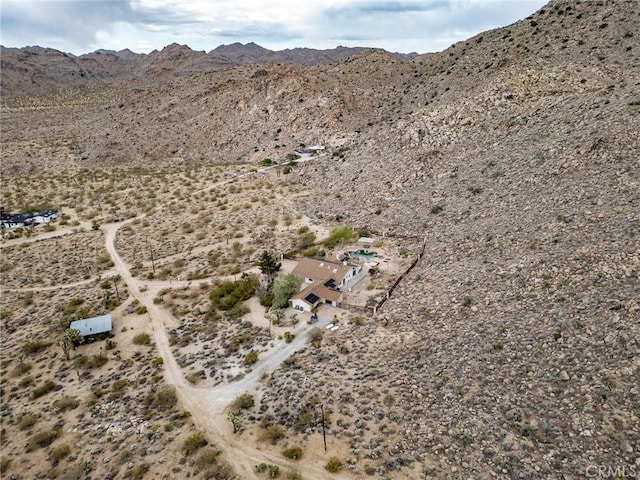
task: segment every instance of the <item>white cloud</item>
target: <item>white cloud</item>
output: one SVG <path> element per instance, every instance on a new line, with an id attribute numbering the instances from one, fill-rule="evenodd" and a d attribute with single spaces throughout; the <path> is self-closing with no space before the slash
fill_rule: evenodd
<path id="1" fill-rule="evenodd" d="M 21 46 L 39 44 L 78 54 L 101 48 L 110 49 L 130 48 L 137 51 L 147 51 L 152 48 L 159 49 L 172 42 L 187 44 L 195 49 L 208 51 L 221 44 L 237 42 L 247 43 L 252 41 L 267 48 L 278 49 L 298 47 L 333 48 L 338 45 L 379 47 L 394 51 L 412 51 L 423 52 L 439 50 L 467 37 L 456 37 L 456 32 L 469 36 L 484 30 L 511 23 L 532 13 L 544 4 L 544 0 L 328 0 L 322 2 L 302 2 L 294 0 L 4 0 L 2 4 L 0 43 L 7 46 Z"/>

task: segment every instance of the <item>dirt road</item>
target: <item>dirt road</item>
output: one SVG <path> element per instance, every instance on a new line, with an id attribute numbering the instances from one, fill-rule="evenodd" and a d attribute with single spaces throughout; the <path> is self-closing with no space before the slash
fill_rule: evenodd
<path id="1" fill-rule="evenodd" d="M 240 380 L 232 383 L 225 383 L 209 388 L 200 388 L 193 386 L 187 382 L 171 351 L 165 326 L 174 322 L 169 313 L 153 303 L 153 297 L 159 288 L 173 286 L 168 282 L 153 282 L 153 288 L 148 288 L 147 282 L 143 282 L 131 276 L 128 266 L 122 259 L 115 248 L 115 240 L 118 229 L 133 219 L 125 222 L 103 225 L 106 248 L 114 263 L 114 269 L 126 284 L 131 295 L 146 307 L 158 352 L 164 361 L 166 383 L 176 387 L 182 405 L 190 413 L 197 426 L 208 433 L 210 437 L 225 453 L 226 458 L 242 479 L 258 479 L 254 467 L 260 463 L 274 464 L 286 469 L 292 465 L 281 457 L 270 455 L 254 446 L 243 443 L 242 438 L 233 434 L 231 426 L 224 414 L 225 408 L 241 393 L 254 391 L 263 376 L 276 370 L 290 355 L 306 346 L 309 331 L 314 327 L 325 327 L 329 319 L 312 326 L 307 325 L 300 329 L 291 343 L 287 344 L 282 341 L 275 341 L 273 349 L 262 354 L 260 360 L 254 365 L 253 369 Z M 322 479 L 327 477 L 327 473 L 321 465 L 308 463 L 301 465 L 296 463 L 295 468 L 307 479 Z M 333 474 L 331 478 L 339 479 L 350 477 Z M 259 302 L 251 302 L 250 306 L 259 306 Z M 254 311 L 254 317 L 260 313 Z"/>

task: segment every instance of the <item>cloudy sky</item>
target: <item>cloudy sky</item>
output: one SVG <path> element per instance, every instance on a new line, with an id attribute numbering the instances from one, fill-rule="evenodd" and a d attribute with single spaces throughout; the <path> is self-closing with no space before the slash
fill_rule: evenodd
<path id="1" fill-rule="evenodd" d="M 547 0 L 79 0 L 0 0 L 0 44 L 7 47 L 40 46 L 53 48 L 78 55 L 101 49 L 118 50 L 127 48 L 142 54 L 174 42 L 189 45 L 192 49 L 209 51 L 222 44 L 254 42 L 272 50 L 300 47 L 323 49 L 344 46 L 380 47 L 390 51 L 406 53 L 413 52 L 423 53 L 443 50 L 452 44 L 486 30 L 510 24 L 531 14 L 543 6 Z"/>

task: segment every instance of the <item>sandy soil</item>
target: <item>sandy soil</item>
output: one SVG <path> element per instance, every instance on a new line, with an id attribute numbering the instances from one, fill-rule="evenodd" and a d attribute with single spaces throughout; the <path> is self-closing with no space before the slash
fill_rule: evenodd
<path id="1" fill-rule="evenodd" d="M 313 326 L 306 325 L 298 331 L 294 340 L 288 344 L 281 341 L 275 341 L 275 346 L 256 363 L 251 372 L 235 383 L 226 383 L 210 388 L 197 388 L 187 382 L 171 351 L 165 327 L 173 322 L 168 312 L 154 304 L 152 299 L 160 288 L 169 286 L 169 282 L 145 282 L 131 276 L 128 265 L 123 261 L 115 248 L 115 240 L 117 232 L 126 222 L 104 225 L 106 248 L 114 262 L 114 268 L 126 284 L 132 296 L 147 308 L 148 314 L 159 355 L 164 359 L 166 381 L 177 388 L 181 402 L 192 415 L 197 425 L 212 435 L 224 451 L 227 458 L 241 478 L 258 478 L 253 467 L 262 462 L 278 465 L 284 468 L 288 465 L 282 458 L 240 441 L 231 431 L 231 426 L 224 415 L 225 409 L 239 394 L 253 391 L 264 375 L 273 371 L 293 353 L 305 347 L 308 337 L 308 332 L 314 327 L 322 327 L 330 322 L 330 316 Z M 312 461 L 297 466 L 298 470 L 307 478 L 322 478 L 327 472 Z M 252 318 L 259 324 L 263 311 L 257 300 L 249 303 Z M 287 261 L 284 266 L 284 270 L 293 268 L 292 262 Z M 173 286 L 185 285 L 189 282 L 173 282 Z M 335 474 L 332 478 L 348 478 Z"/>

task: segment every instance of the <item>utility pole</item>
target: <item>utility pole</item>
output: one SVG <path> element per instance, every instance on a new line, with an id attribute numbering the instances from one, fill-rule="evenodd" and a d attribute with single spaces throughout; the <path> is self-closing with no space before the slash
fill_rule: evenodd
<path id="1" fill-rule="evenodd" d="M 324 419 L 324 415 L 323 404 L 320 405 L 321 409 L 321 419 L 323 435 L 324 447 L 325 452 L 327 451 L 326 436 L 325 423 Z"/>
<path id="2" fill-rule="evenodd" d="M 156 270 L 154 260 L 153 250 L 151 246 L 147 240 L 147 243 L 149 247 L 151 259 L 153 271 L 154 274 Z"/>

